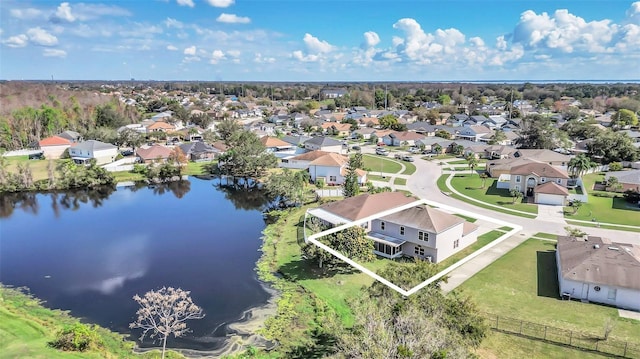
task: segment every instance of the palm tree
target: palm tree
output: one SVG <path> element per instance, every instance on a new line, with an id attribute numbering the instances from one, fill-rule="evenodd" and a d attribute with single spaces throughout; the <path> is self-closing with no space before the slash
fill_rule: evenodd
<path id="1" fill-rule="evenodd" d="M 515 204 L 518 198 L 522 197 L 523 195 L 523 193 L 515 189 L 511 189 L 513 190 L 510 190 L 510 194 L 513 198 L 513 200 L 512 204 Z"/>
<path id="2" fill-rule="evenodd" d="M 578 178 L 582 176 L 588 170 L 595 167 L 595 163 L 588 157 L 584 154 L 579 154 L 579 155 L 571 159 L 568 164 L 568 168 L 571 173 L 571 177 Z"/>
<path id="3" fill-rule="evenodd" d="M 478 161 L 474 154 L 473 153 L 469 153 L 466 157 L 466 160 L 468 164 L 470 170 L 473 171 L 476 166 L 478 165 Z"/>
<path id="4" fill-rule="evenodd" d="M 486 186 L 486 180 L 488 177 L 487 173 L 486 172 L 482 172 L 479 176 L 482 180 L 482 188 L 483 190 Z"/>

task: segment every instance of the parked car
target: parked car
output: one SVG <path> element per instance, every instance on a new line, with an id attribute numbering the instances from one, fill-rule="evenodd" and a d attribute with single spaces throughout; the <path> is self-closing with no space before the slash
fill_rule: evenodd
<path id="1" fill-rule="evenodd" d="M 134 152 L 133 150 L 123 150 L 122 152 L 121 150 L 121 155 L 124 156 L 131 156 L 135 153 Z"/>
<path id="2" fill-rule="evenodd" d="M 362 150 L 361 149 L 361 147 L 357 145 L 352 146 L 352 149 L 358 151 Z"/>
<path id="3" fill-rule="evenodd" d="M 375 152 L 376 152 L 376 154 L 384 156 L 387 156 L 389 152 L 386 149 L 378 147 Z"/>
<path id="4" fill-rule="evenodd" d="M 416 147 L 411 147 L 408 149 L 408 153 L 409 152 L 413 154 L 416 154 L 420 153 L 420 149 Z"/>
<path id="5" fill-rule="evenodd" d="M 398 159 L 402 160 L 404 156 L 402 154 L 398 153 L 396 154 L 395 154 L 394 158 L 397 159 Z"/>
<path id="6" fill-rule="evenodd" d="M 405 161 L 410 162 L 414 162 L 414 158 L 413 157 L 409 155 L 406 155 L 402 157 L 402 160 Z"/>
<path id="7" fill-rule="evenodd" d="M 40 160 L 44 159 L 44 155 L 43 152 L 38 152 L 40 153 L 33 153 L 28 155 L 28 159 L 31 160 Z"/>

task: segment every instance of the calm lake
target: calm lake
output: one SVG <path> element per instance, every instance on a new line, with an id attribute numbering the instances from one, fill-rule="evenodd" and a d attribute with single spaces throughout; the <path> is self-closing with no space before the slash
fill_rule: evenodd
<path id="1" fill-rule="evenodd" d="M 261 210 L 267 203 L 261 191 L 246 192 L 220 188 L 218 180 L 193 179 L 155 187 L 119 188 L 115 191 L 42 194 L 0 195 L 0 281 L 6 285 L 26 286 L 49 307 L 70 310 L 73 315 L 123 333 L 130 333 L 128 327 L 138 307 L 132 296 L 165 286 L 172 286 L 191 291 L 194 302 L 205 310 L 206 318 L 187 323 L 193 331 L 185 338 L 169 341 L 167 346 L 195 349 L 215 349 L 220 346 L 227 331 L 225 324 L 238 320 L 247 309 L 265 304 L 270 296 L 256 277 L 255 266 L 260 256 L 261 232 L 265 226 Z"/>

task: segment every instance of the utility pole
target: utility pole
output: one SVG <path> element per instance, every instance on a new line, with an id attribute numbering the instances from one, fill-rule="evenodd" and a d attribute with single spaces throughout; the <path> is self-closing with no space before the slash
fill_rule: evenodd
<path id="1" fill-rule="evenodd" d="M 385 112 L 387 109 L 387 84 L 385 84 Z"/>

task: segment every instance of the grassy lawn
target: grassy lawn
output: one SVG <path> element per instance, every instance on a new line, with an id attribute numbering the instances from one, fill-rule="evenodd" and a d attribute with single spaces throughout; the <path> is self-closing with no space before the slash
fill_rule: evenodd
<path id="1" fill-rule="evenodd" d="M 588 223 L 578 222 L 570 220 L 566 220 L 567 223 L 571 225 L 578 226 L 593 227 L 609 229 L 620 230 L 631 232 L 640 232 L 640 228 L 619 227 L 615 225 L 606 225 L 600 224 L 596 222 L 592 222 Z"/>
<path id="2" fill-rule="evenodd" d="M 548 233 L 541 232 L 537 232 L 539 233 L 534 234 L 534 237 L 549 239 L 555 240 L 557 239 L 557 235 Z"/>
<path id="3" fill-rule="evenodd" d="M 593 195 L 601 192 L 592 190 L 594 183 L 603 179 L 603 175 L 596 173 L 584 175 L 583 179 L 585 188 L 588 193 L 588 203 L 583 203 L 577 213 L 573 214 L 573 210 L 568 207 L 565 211 L 565 218 L 569 220 L 579 220 L 592 221 L 595 217 L 595 222 L 631 225 L 640 226 L 640 208 L 633 207 L 622 198 L 616 198 L 600 197 Z"/>
<path id="4" fill-rule="evenodd" d="M 529 339 L 494 331 L 489 331 L 487 336 L 482 343 L 476 353 L 480 358 L 492 359 L 499 358 L 552 358 L 575 359 L 603 359 L 605 356 L 540 341 Z"/>
<path id="5" fill-rule="evenodd" d="M 396 161 L 387 158 L 383 156 L 375 155 L 363 154 L 363 163 L 364 167 L 370 170 L 370 172 L 379 172 L 381 171 L 387 173 L 397 173 L 401 171 L 402 167 L 400 163 Z"/>
<path id="6" fill-rule="evenodd" d="M 396 177 L 394 180 L 394 184 L 397 185 L 403 185 L 403 186 L 407 184 L 407 180 L 403 178 Z"/>
<path id="7" fill-rule="evenodd" d="M 475 299 L 480 310 L 502 316 L 515 318 L 567 330 L 572 330 L 599 336 L 603 335 L 605 322 L 610 318 L 616 324 L 610 336 L 618 340 L 639 342 L 640 322 L 618 317 L 617 309 L 592 303 L 582 303 L 578 301 L 563 301 L 559 297 L 554 249 L 555 242 L 535 239 L 529 239 L 465 282 L 459 287 L 461 291 Z M 515 357 L 510 355 L 498 357 Z"/>
<path id="8" fill-rule="evenodd" d="M 454 164 L 452 165 L 459 164 L 463 164 L 467 165 L 468 163 L 468 161 L 463 159 L 459 160 L 451 161 L 446 162 L 449 164 Z M 477 162 L 479 164 L 483 164 L 487 162 L 486 159 L 478 159 Z"/>
<path id="9" fill-rule="evenodd" d="M 47 167 L 50 160 L 29 160 L 27 155 L 23 156 L 18 156 L 6 157 L 8 165 L 8 170 L 13 173 L 17 173 L 17 167 L 19 163 L 23 163 L 28 165 L 32 172 L 33 177 L 34 181 L 42 180 L 48 178 L 48 174 Z M 53 160 L 56 165 L 59 160 Z"/>
<path id="10" fill-rule="evenodd" d="M 138 173 L 134 173 L 127 171 L 120 171 L 116 172 L 111 172 L 117 184 L 119 182 L 136 181 L 140 181 L 145 179 L 145 175 Z"/>
<path id="11" fill-rule="evenodd" d="M 83 352 L 63 352 L 50 347 L 46 344 L 55 338 L 57 332 L 67 325 L 78 322 L 78 320 L 61 311 L 48 309 L 42 306 L 38 300 L 29 297 L 13 289 L 0 287 L 0 357 L 5 358 L 143 358 L 160 358 L 159 352 L 155 351 L 141 355 L 132 353 L 133 343 L 124 341 L 122 336 L 102 328 L 97 329 L 100 338 L 104 344 L 104 349 L 94 349 Z M 183 358 L 182 356 L 170 351 L 166 358 Z"/>
<path id="12" fill-rule="evenodd" d="M 520 199 L 513 205 L 513 198 L 506 189 L 500 189 L 496 188 L 497 180 L 487 177 L 484 190 L 482 187 L 482 180 L 478 175 L 472 174 L 460 174 L 453 177 L 451 181 L 452 186 L 458 191 L 463 194 L 481 201 L 503 207 L 530 213 L 537 214 L 537 205 L 522 203 Z"/>
<path id="13" fill-rule="evenodd" d="M 407 162 L 405 164 L 405 170 L 401 173 L 407 175 L 411 175 L 415 173 L 416 171 L 416 167 L 413 163 Z"/>
<path id="14" fill-rule="evenodd" d="M 371 173 L 367 174 L 367 178 L 368 180 L 384 182 L 389 182 L 391 178 L 391 177 L 386 176 L 384 177 L 378 175 L 370 174 L 376 172 L 369 172 Z"/>
<path id="15" fill-rule="evenodd" d="M 481 248 L 495 240 L 505 233 L 498 231 L 494 230 L 486 233 L 482 235 L 477 238 L 477 242 L 473 244 L 452 256 L 437 264 L 439 268 L 444 269 L 448 267 Z"/>

